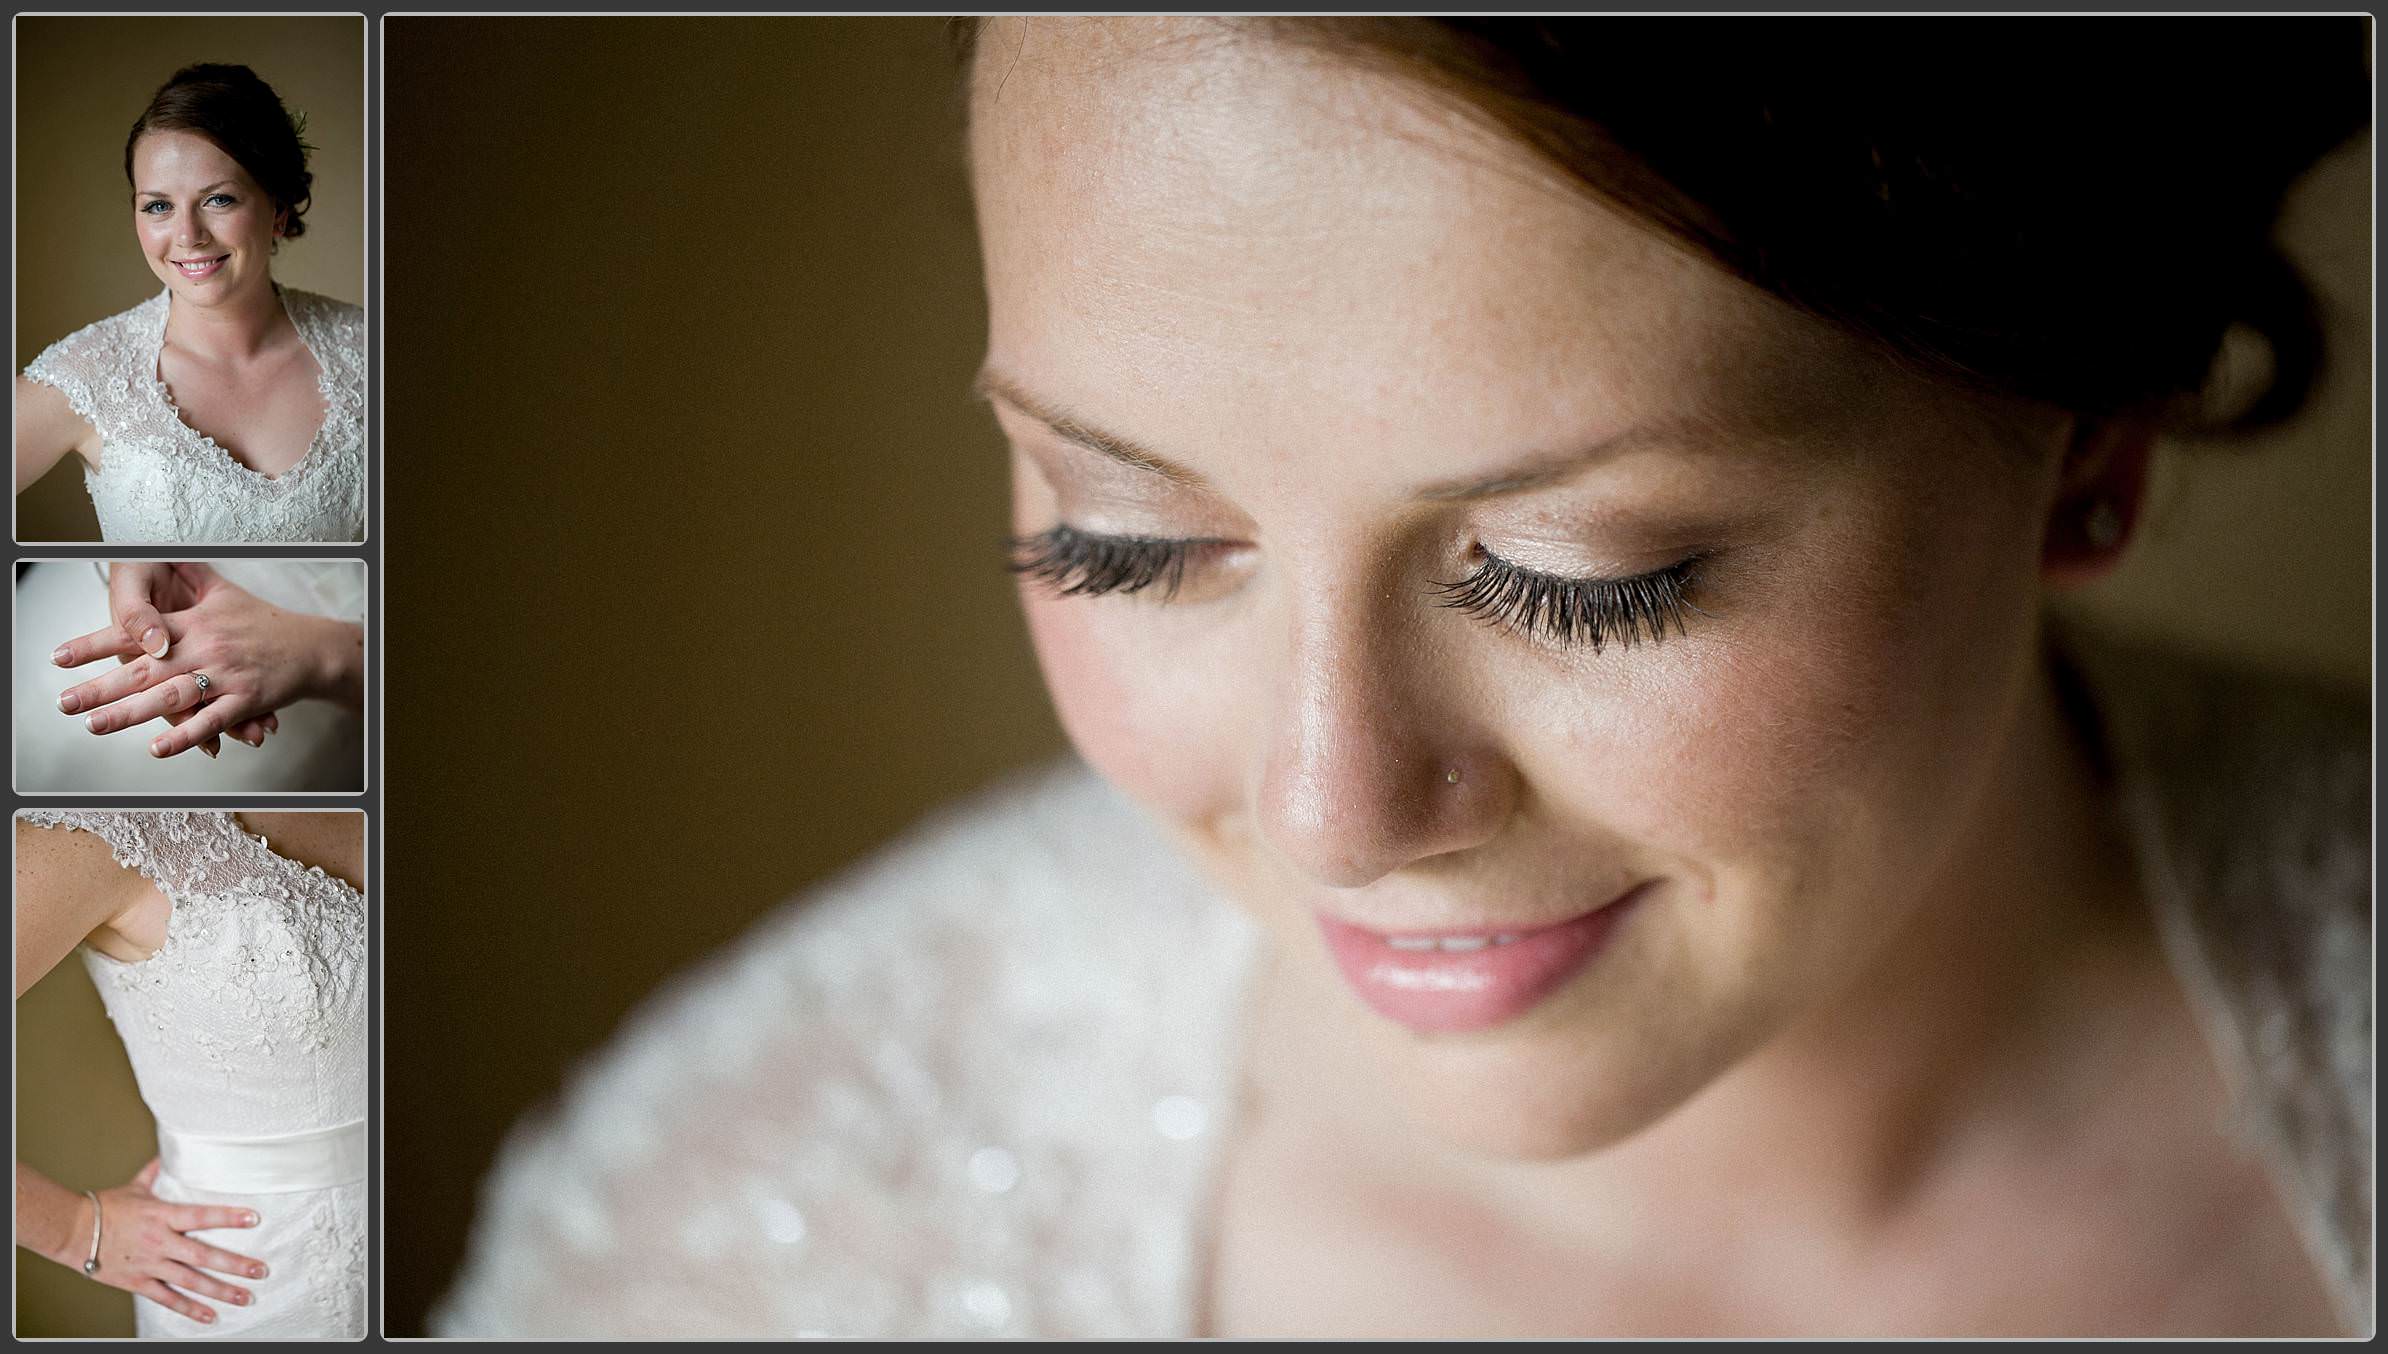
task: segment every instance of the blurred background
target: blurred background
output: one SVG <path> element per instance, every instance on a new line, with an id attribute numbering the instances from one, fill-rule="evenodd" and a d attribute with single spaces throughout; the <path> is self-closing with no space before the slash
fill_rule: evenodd
<path id="1" fill-rule="evenodd" d="M 665 976 L 732 939 L 787 895 L 865 852 L 935 804 L 1062 749 L 1004 569 L 1003 443 L 967 388 L 984 344 L 983 302 L 961 155 L 958 89 L 941 19 L 394 19 L 386 21 L 387 881 L 386 977 L 386 1330 L 416 1334 L 461 1257 L 477 1183 L 505 1132 Z M 2133 563 L 2077 605 L 2136 628 L 2356 684 L 2369 680 L 2369 139 L 2341 149 L 2296 193 L 2285 235 L 2327 302 L 2335 366 L 2310 413 L 2279 436 L 2170 456 Z"/>
<path id="2" fill-rule="evenodd" d="M 123 161 L 127 134 L 156 91 L 176 70 L 197 61 L 246 64 L 271 85 L 287 107 L 306 116 L 303 137 L 312 145 L 313 198 L 302 239 L 287 242 L 272 262 L 276 281 L 357 304 L 364 303 L 365 143 L 363 16 L 21 16 L 14 20 L 16 72 L 15 370 L 22 371 L 49 343 L 148 299 L 164 288 L 149 269 L 136 238 Z M 23 541 L 94 541 L 100 536 L 77 457 L 69 457 L 16 499 L 16 538 Z"/>

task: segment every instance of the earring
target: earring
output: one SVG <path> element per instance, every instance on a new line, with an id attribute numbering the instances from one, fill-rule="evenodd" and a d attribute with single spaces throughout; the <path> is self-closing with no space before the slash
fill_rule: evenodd
<path id="1" fill-rule="evenodd" d="M 2100 499 L 2091 507 L 2085 522 L 2085 533 L 2090 544 L 2097 549 L 2110 549 L 2120 541 L 2123 533 L 2123 523 L 2119 513 L 2110 500 Z"/>

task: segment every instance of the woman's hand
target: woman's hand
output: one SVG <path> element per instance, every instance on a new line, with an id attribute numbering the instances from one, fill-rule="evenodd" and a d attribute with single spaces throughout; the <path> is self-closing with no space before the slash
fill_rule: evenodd
<path id="1" fill-rule="evenodd" d="M 295 701 L 315 697 L 362 705 L 362 626 L 272 606 L 226 580 L 205 564 L 177 563 L 170 583 L 149 582 L 146 596 L 189 601 L 189 606 L 155 615 L 160 635 L 149 635 L 148 613 L 130 610 L 130 619 L 66 642 L 52 657 L 62 666 L 77 666 L 109 655 L 129 658 L 118 670 L 62 692 L 59 708 L 66 713 L 90 712 L 86 722 L 94 733 L 115 732 L 160 717 L 188 716 L 150 743 L 153 756 L 173 756 L 223 732 L 241 730 L 253 722 L 272 727 L 272 712 Z M 194 674 L 204 673 L 210 682 L 203 699 Z"/>
<path id="2" fill-rule="evenodd" d="M 129 561 L 113 563 L 108 571 L 109 609 L 118 636 L 124 641 L 114 651 L 120 662 L 129 662 L 144 654 L 165 657 L 171 641 L 160 613 L 166 609 L 182 610 L 194 604 L 199 596 L 195 580 L 178 573 L 173 563 Z M 233 737 L 257 748 L 279 722 L 249 719 L 225 731 Z M 198 745 L 211 759 L 220 753 L 220 738 L 211 736 Z M 170 725 L 178 726 L 191 716 L 185 711 L 166 716 Z M 63 646 L 53 657 L 63 663 L 68 650 Z"/>
<path id="3" fill-rule="evenodd" d="M 207 1271 L 255 1280 L 267 1276 L 265 1263 L 194 1239 L 187 1234 L 198 1230 L 256 1227 L 259 1217 L 248 1209 L 208 1205 L 185 1205 L 160 1199 L 150 1191 L 161 1164 L 154 1157 L 128 1184 L 97 1192 L 101 1214 L 101 1262 L 91 1278 L 151 1300 L 203 1324 L 215 1321 L 215 1311 L 189 1293 L 236 1305 L 250 1304 L 252 1291 L 220 1280 Z M 80 1270 L 89 1253 L 91 1201 L 82 1198 L 77 1235 L 85 1239 L 79 1252 L 71 1244 L 55 1258 Z"/>

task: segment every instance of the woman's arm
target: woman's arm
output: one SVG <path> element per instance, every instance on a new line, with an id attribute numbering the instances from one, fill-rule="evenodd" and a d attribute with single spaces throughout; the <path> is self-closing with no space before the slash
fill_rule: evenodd
<path id="1" fill-rule="evenodd" d="M 16 822 L 16 944 L 15 997 L 20 997 L 78 946 L 106 928 L 150 891 L 145 879 L 117 864 L 107 843 L 91 833 L 63 828 L 41 828 L 21 819 Z"/>
<path id="2" fill-rule="evenodd" d="M 74 410 L 65 393 L 55 387 L 20 375 L 16 377 L 13 428 L 15 443 L 15 492 L 21 494 L 71 451 L 92 460 L 98 441 L 96 429 Z"/>
<path id="3" fill-rule="evenodd" d="M 261 1262 L 193 1239 L 184 1233 L 211 1228 L 255 1226 L 258 1218 L 251 1209 L 173 1204 L 150 1192 L 159 1164 L 154 1160 L 129 1182 L 98 1191 L 101 1242 L 98 1268 L 89 1277 L 159 1303 L 203 1324 L 214 1322 L 214 1311 L 190 1293 L 245 1306 L 254 1295 L 205 1271 L 262 1279 Z M 42 828 L 18 819 L 16 885 L 17 964 L 16 995 L 20 997 L 79 943 L 112 935 L 121 919 L 157 895 L 140 875 L 117 864 L 107 843 L 92 833 L 64 828 Z M 91 1257 L 93 1200 L 20 1161 L 16 1167 L 16 1226 L 19 1246 L 80 1271 Z"/>
<path id="4" fill-rule="evenodd" d="M 58 1264 L 80 1269 L 89 1255 L 92 1218 L 92 1201 L 20 1161 L 16 1166 L 16 1220 L 18 1245 Z"/>

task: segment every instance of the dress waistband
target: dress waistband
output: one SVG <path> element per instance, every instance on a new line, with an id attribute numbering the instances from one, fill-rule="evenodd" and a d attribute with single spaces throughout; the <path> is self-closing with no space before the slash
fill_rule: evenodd
<path id="1" fill-rule="evenodd" d="M 231 1137 L 184 1133 L 160 1128 L 158 1135 L 161 1171 L 183 1184 L 212 1192 L 242 1194 L 288 1193 L 325 1188 L 361 1181 L 366 1177 L 367 1137 L 364 1119 L 326 1129 L 273 1137 Z"/>

